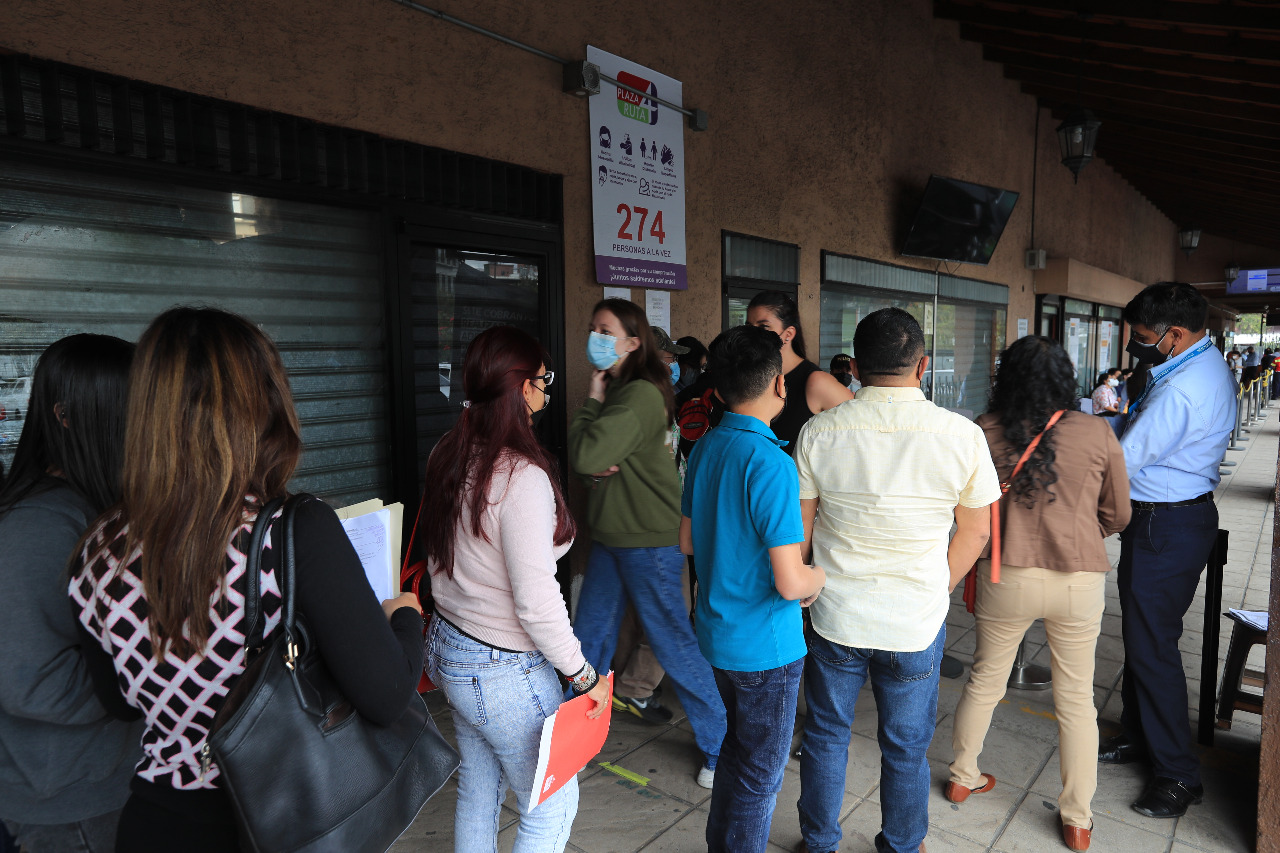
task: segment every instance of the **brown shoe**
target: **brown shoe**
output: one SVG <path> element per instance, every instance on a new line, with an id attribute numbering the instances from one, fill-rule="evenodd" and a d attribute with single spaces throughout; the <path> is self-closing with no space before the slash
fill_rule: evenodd
<path id="1" fill-rule="evenodd" d="M 1091 837 L 1091 828 L 1084 828 L 1068 825 L 1061 823 L 1064 844 L 1072 851 L 1087 851 L 1090 845 Z"/>
<path id="2" fill-rule="evenodd" d="M 979 794 L 987 792 L 993 789 L 996 783 L 996 778 L 989 774 L 982 774 L 985 781 L 981 787 L 971 789 L 954 782 L 948 782 L 944 789 L 944 795 L 950 802 L 958 804 L 963 802 L 972 794 Z"/>

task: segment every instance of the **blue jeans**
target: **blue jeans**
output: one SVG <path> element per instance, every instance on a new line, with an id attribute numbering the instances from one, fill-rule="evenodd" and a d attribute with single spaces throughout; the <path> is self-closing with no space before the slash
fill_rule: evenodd
<path id="1" fill-rule="evenodd" d="M 609 672 L 626 603 L 629 598 L 656 658 L 672 680 L 707 765 L 714 770 L 726 730 L 725 710 L 710 665 L 701 653 L 685 608 L 681 586 L 684 557 L 676 546 L 640 548 L 616 548 L 593 542 L 574 622 L 574 631 L 580 640 L 584 656 L 602 675 Z"/>
<path id="2" fill-rule="evenodd" d="M 802 837 L 812 853 L 837 850 L 842 836 L 839 825 L 855 700 L 869 674 L 878 711 L 878 739 L 882 755 L 880 794 L 883 828 L 874 841 L 879 853 L 916 853 L 928 830 L 928 801 L 930 774 L 926 756 L 936 725 L 939 671 L 945 640 L 945 624 L 930 645 L 920 652 L 894 652 L 845 646 L 825 640 L 810 627 L 805 635 L 809 649 L 805 669 L 805 693 L 808 710 L 803 732 L 801 763 L 801 793 L 798 805 Z"/>
<path id="3" fill-rule="evenodd" d="M 728 731 L 721 750 L 706 829 L 706 840 L 710 853 L 762 853 L 766 850 L 771 822 L 789 754 L 796 714 L 799 685 L 805 662 L 803 658 L 784 666 L 759 672 L 745 672 L 714 669 L 715 679 L 727 711 Z"/>
<path id="4" fill-rule="evenodd" d="M 562 699 L 559 680 L 552 666 L 540 652 L 513 653 L 500 651 L 466 637 L 439 618 L 432 619 L 428 642 L 428 674 L 444 693 L 452 711 L 461 761 L 455 817 L 455 852 L 460 853 L 495 853 L 501 807 L 508 787 L 514 792 L 521 818 L 513 850 L 517 853 L 559 853 L 565 848 L 578 806 L 579 795 L 576 776 L 531 812 L 530 796 L 537 767 L 543 721 L 558 709 Z"/>
<path id="5" fill-rule="evenodd" d="M 1178 642 L 1183 632 L 1183 618 L 1195 598 L 1197 586 L 1218 532 L 1218 513 L 1215 504 L 1208 502 L 1189 506 L 1150 510 L 1135 510 L 1127 528 L 1121 534 L 1121 553 L 1117 576 L 1125 657 L 1122 693 L 1122 726 L 1126 734 L 1137 743 L 1146 743 L 1154 773 L 1194 786 L 1200 784 L 1200 767 L 1192 742 L 1187 684 Z"/>

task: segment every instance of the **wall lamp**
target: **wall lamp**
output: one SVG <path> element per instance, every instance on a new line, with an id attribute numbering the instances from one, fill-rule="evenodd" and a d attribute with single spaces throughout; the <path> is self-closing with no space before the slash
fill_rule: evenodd
<path id="1" fill-rule="evenodd" d="M 1197 249 L 1202 231 L 1201 227 L 1197 225 L 1188 225 L 1180 229 L 1177 233 L 1179 247 L 1186 255 L 1189 259 L 1190 254 Z"/>

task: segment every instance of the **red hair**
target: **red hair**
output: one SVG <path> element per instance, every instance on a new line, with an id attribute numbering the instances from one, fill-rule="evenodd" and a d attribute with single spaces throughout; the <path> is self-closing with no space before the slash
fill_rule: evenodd
<path id="1" fill-rule="evenodd" d="M 529 421 L 529 409 L 523 394 L 523 381 L 537 377 L 539 366 L 550 362 L 544 347 L 529 334 L 511 326 L 495 326 L 480 333 L 468 346 L 463 367 L 463 382 L 469 406 L 465 407 L 457 424 L 441 439 L 429 458 L 425 473 L 426 490 L 419 529 L 429 559 L 437 570 L 453 577 L 454 537 L 465 512 L 472 534 L 491 541 L 481 524 L 492 479 L 504 456 L 523 460 L 547 473 L 556 501 L 555 545 L 563 545 L 576 535 L 576 525 L 566 505 L 554 457 L 538 443 Z"/>

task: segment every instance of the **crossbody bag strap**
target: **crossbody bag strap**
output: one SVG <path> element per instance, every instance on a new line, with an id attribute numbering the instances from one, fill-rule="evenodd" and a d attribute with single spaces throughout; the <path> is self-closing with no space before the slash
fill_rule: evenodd
<path id="1" fill-rule="evenodd" d="M 1000 583 L 1001 563 L 1001 539 L 999 505 L 999 498 L 991 505 L 991 582 Z M 1044 429 L 1030 442 L 1007 480 L 1000 484 L 1001 497 L 1007 493 L 1017 475 L 1028 460 L 1044 436 L 1061 418 L 1065 414 L 1065 410 L 1058 410 L 1050 417 Z"/>
<path id="2" fill-rule="evenodd" d="M 282 498 L 276 497 L 260 507 L 250 535 L 248 547 L 245 552 L 246 561 L 245 572 L 245 597 L 244 601 L 246 629 L 245 627 L 246 648 L 252 651 L 262 647 L 265 621 L 261 616 L 262 609 L 260 591 L 261 561 L 263 546 L 273 516 L 283 502 Z"/>

